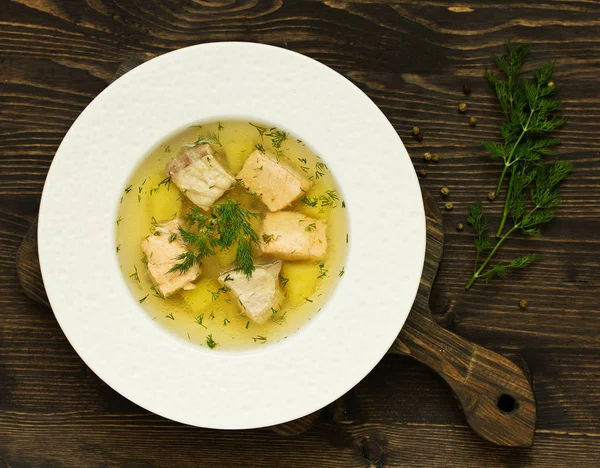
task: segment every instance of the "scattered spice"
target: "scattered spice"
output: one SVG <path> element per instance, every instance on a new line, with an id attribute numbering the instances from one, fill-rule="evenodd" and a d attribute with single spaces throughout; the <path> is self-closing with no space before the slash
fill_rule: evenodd
<path id="1" fill-rule="evenodd" d="M 441 192 L 442 196 L 446 197 L 447 196 L 450 194 L 450 190 L 446 187 L 443 187 L 440 192 Z"/>
<path id="2" fill-rule="evenodd" d="M 471 116 L 468 121 L 468 123 L 471 127 L 475 127 L 477 123 L 477 118 L 473 116 Z"/>
<path id="3" fill-rule="evenodd" d="M 446 211 L 449 211 L 453 209 L 454 207 L 454 206 L 452 202 L 448 202 L 446 203 L 445 203 L 444 207 Z"/>
<path id="4" fill-rule="evenodd" d="M 528 305 L 528 304 L 527 300 L 523 299 L 520 299 L 519 302 L 519 307 L 522 309 L 526 309 Z"/>
<path id="5" fill-rule="evenodd" d="M 432 156 L 431 161 L 437 164 L 440 160 L 440 158 L 438 154 L 437 153 L 433 153 Z"/>
<path id="6" fill-rule="evenodd" d="M 467 84 L 464 84 L 462 90 L 465 95 L 469 95 L 471 92 L 471 86 Z"/>
<path id="7" fill-rule="evenodd" d="M 492 191 L 488 193 L 487 197 L 489 201 L 494 201 L 496 199 L 496 195 L 495 191 Z"/>
<path id="8" fill-rule="evenodd" d="M 426 161 L 430 161 L 432 158 L 432 154 L 430 152 L 426 152 L 425 154 L 424 152 L 424 160 Z"/>
<path id="9" fill-rule="evenodd" d="M 458 106 L 458 111 L 461 113 L 465 113 L 467 109 L 467 104 L 465 103 L 459 103 Z"/>
<path id="10" fill-rule="evenodd" d="M 421 169 L 419 173 L 422 178 L 423 176 L 423 178 L 427 176 L 427 170 L 425 169 Z"/>
<path id="11" fill-rule="evenodd" d="M 419 127 L 414 126 L 412 130 L 412 134 L 415 136 L 419 134 L 420 132 L 420 131 Z"/>
<path id="12" fill-rule="evenodd" d="M 456 227 L 457 231 L 462 231 L 464 229 L 464 225 L 462 223 L 458 223 Z"/>

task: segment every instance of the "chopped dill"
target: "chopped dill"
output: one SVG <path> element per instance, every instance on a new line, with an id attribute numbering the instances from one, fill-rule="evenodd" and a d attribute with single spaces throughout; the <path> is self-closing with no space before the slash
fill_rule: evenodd
<path id="1" fill-rule="evenodd" d="M 319 278 L 319 279 L 327 277 L 328 269 L 325 268 L 325 264 L 324 263 L 320 263 L 322 264 L 319 264 L 319 274 L 317 278 Z"/>
<path id="2" fill-rule="evenodd" d="M 208 328 L 203 324 L 204 314 L 200 314 L 199 316 L 195 317 L 195 323 L 196 323 L 206 329 Z"/>
<path id="3" fill-rule="evenodd" d="M 124 219 L 120 216 L 119 217 L 116 221 L 116 225 L 119 226 L 120 222 Z"/>
<path id="4" fill-rule="evenodd" d="M 248 320 L 245 327 L 245 329 L 249 329 L 248 328 L 250 324 L 250 323 Z"/>
<path id="5" fill-rule="evenodd" d="M 274 127 L 270 129 L 268 133 L 263 134 L 271 139 L 271 143 L 274 148 L 279 149 L 284 141 L 287 139 L 287 132 L 279 130 Z"/>
<path id="6" fill-rule="evenodd" d="M 263 144 L 259 144 L 261 143 L 255 145 L 255 148 L 262 153 L 265 153 L 265 149 L 263 145 Z"/>
<path id="7" fill-rule="evenodd" d="M 223 321 L 223 326 L 227 326 L 230 322 L 231 321 L 227 318 L 226 317 Z"/>
<path id="8" fill-rule="evenodd" d="M 213 340 L 212 334 L 209 334 L 206 339 L 207 346 L 211 349 L 214 349 L 217 345 L 218 347 L 218 343 Z"/>
<path id="9" fill-rule="evenodd" d="M 257 125 L 250 122 L 248 123 L 257 130 L 262 140 L 263 136 L 267 130 L 267 128 L 262 126 Z"/>
<path id="10" fill-rule="evenodd" d="M 263 234 L 262 237 L 264 243 L 267 244 L 268 244 L 274 240 L 274 235 L 272 234 Z"/>
<path id="11" fill-rule="evenodd" d="M 130 185 L 125 189 L 125 193 L 128 194 L 132 189 L 132 185 Z"/>
<path id="12" fill-rule="evenodd" d="M 342 206 L 341 204 L 342 208 L 346 208 L 346 206 L 345 201 L 342 201 Z"/>
<path id="13" fill-rule="evenodd" d="M 177 237 L 176 234 L 171 234 L 168 239 L 168 242 L 171 243 L 176 240 Z"/>
<path id="14" fill-rule="evenodd" d="M 303 172 L 308 173 L 309 169 L 309 167 L 305 166 L 300 166 L 300 168 Z"/>
<path id="15" fill-rule="evenodd" d="M 139 277 L 137 268 L 135 264 L 134 265 L 134 271 L 133 273 L 129 275 L 129 279 L 130 278 L 134 279 L 137 283 L 140 283 L 140 279 Z"/>
<path id="16" fill-rule="evenodd" d="M 316 163 L 315 172 L 315 177 L 317 180 L 324 175 L 324 171 L 328 169 L 326 165 L 323 162 L 319 161 Z"/>
<path id="17" fill-rule="evenodd" d="M 146 295 L 146 296 L 140 299 L 139 298 L 139 303 L 142 303 L 148 298 L 149 294 Z"/>
<path id="18" fill-rule="evenodd" d="M 305 300 L 308 302 L 312 303 L 314 301 L 310 299 L 311 298 L 305 297 Z"/>
<path id="19" fill-rule="evenodd" d="M 233 278 L 232 279 L 229 273 L 227 273 L 223 281 L 225 282 L 230 281 L 234 281 Z"/>
<path id="20" fill-rule="evenodd" d="M 157 297 L 161 299 L 166 300 L 167 299 L 158 288 L 154 285 L 150 288 L 153 292 L 153 296 Z"/>
<path id="21" fill-rule="evenodd" d="M 281 285 L 284 290 L 289 281 L 289 278 L 286 278 L 280 274 L 279 276 L 279 280 Z"/>
<path id="22" fill-rule="evenodd" d="M 218 122 L 218 131 L 220 131 L 224 129 L 224 126 L 220 123 L 222 122 Z"/>
<path id="23" fill-rule="evenodd" d="M 311 223 L 307 225 L 305 229 L 307 232 L 311 232 L 316 230 L 316 223 Z"/>
<path id="24" fill-rule="evenodd" d="M 258 335 L 252 338 L 256 344 L 256 342 L 260 342 L 262 344 L 264 344 L 267 340 L 266 336 Z"/>
<path id="25" fill-rule="evenodd" d="M 338 276 L 341 277 L 344 275 L 345 271 L 345 267 L 341 267 L 343 268 L 339 271 Z"/>
<path id="26" fill-rule="evenodd" d="M 121 244 L 117 245 L 116 249 L 116 253 L 119 253 L 120 252 L 120 248 Z"/>
<path id="27" fill-rule="evenodd" d="M 222 146 L 221 142 L 217 133 L 209 133 L 206 135 L 199 135 L 197 139 L 194 143 L 194 146 L 198 146 L 204 144 L 212 144 L 220 146 Z"/>
<path id="28" fill-rule="evenodd" d="M 168 313 L 170 314 L 165 315 L 165 318 L 168 318 L 172 320 L 175 320 L 173 313 Z"/>

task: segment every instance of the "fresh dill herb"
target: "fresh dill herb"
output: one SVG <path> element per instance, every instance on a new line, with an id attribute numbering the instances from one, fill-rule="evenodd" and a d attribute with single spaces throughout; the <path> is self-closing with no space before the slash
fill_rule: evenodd
<path id="1" fill-rule="evenodd" d="M 319 212 L 323 212 L 325 208 L 330 207 L 334 208 L 337 207 L 337 201 L 340 199 L 335 190 L 327 190 L 324 194 L 312 196 L 305 196 L 300 199 L 300 203 L 313 208 L 319 208 Z"/>
<path id="2" fill-rule="evenodd" d="M 143 189 L 142 185 L 141 187 L 140 185 L 138 188 L 138 193 L 141 193 Z"/>
<path id="3" fill-rule="evenodd" d="M 262 344 L 264 344 L 267 340 L 266 336 L 258 335 L 252 338 L 256 344 L 256 342 L 260 342 Z"/>
<path id="4" fill-rule="evenodd" d="M 137 195 L 138 203 L 141 202 L 141 195 L 139 194 Z"/>
<path id="5" fill-rule="evenodd" d="M 324 175 L 324 171 L 328 168 L 327 167 L 323 162 L 319 161 L 316 163 L 315 170 L 315 177 L 317 180 Z"/>
<path id="6" fill-rule="evenodd" d="M 173 313 L 168 313 L 170 314 L 165 315 L 165 318 L 168 318 L 172 320 L 175 320 Z"/>
<path id="7" fill-rule="evenodd" d="M 143 255 L 140 261 L 144 264 L 148 265 L 148 260 L 146 256 L 147 255 Z"/>
<path id="8" fill-rule="evenodd" d="M 233 278 L 232 279 L 229 273 L 227 273 L 223 281 L 225 282 L 230 281 L 234 281 Z"/>
<path id="9" fill-rule="evenodd" d="M 267 130 L 267 127 L 260 126 L 249 122 L 249 124 L 257 130 L 262 140 L 263 136 Z"/>
<path id="10" fill-rule="evenodd" d="M 207 346 L 211 349 L 214 349 L 217 345 L 218 347 L 218 343 L 213 340 L 212 334 L 209 334 L 206 339 Z"/>
<path id="11" fill-rule="evenodd" d="M 345 201 L 342 201 L 342 205 L 341 206 L 342 208 L 346 208 L 346 206 Z"/>
<path id="12" fill-rule="evenodd" d="M 140 283 L 140 279 L 139 277 L 137 268 L 135 264 L 134 265 L 134 272 L 129 275 L 129 279 L 130 278 L 134 279 L 137 283 Z"/>
<path id="13" fill-rule="evenodd" d="M 164 152 L 167 153 L 171 153 L 171 149 L 169 145 L 165 145 L 165 147 Z"/>
<path id="14" fill-rule="evenodd" d="M 215 291 L 212 291 L 208 289 L 207 290 L 211 295 L 211 301 L 214 302 L 218 299 L 220 295 L 220 291 L 219 290 Z"/>
<path id="15" fill-rule="evenodd" d="M 348 243 L 349 239 L 349 235 L 347 232 L 346 237 L 346 243 Z"/>
<path id="16" fill-rule="evenodd" d="M 289 278 L 286 278 L 280 274 L 279 275 L 279 280 L 282 288 L 285 289 L 289 281 Z"/>
<path id="17" fill-rule="evenodd" d="M 175 234 L 171 234 L 168 239 L 168 242 L 171 243 L 177 239 L 177 235 Z"/>
<path id="18" fill-rule="evenodd" d="M 131 191 L 133 186 L 131 185 L 130 185 L 125 189 L 125 193 L 127 194 Z"/>
<path id="19" fill-rule="evenodd" d="M 569 176 L 572 170 L 572 166 L 569 162 L 559 161 L 537 166 L 534 172 L 525 167 L 521 167 L 519 171 L 514 172 L 511 182 L 513 186 L 513 193 L 509 202 L 509 209 L 514 225 L 504 234 L 500 237 L 492 248 L 492 243 L 487 233 L 488 222 L 484 214 L 481 202 L 471 205 L 469 214 L 468 221 L 474 228 L 476 236 L 474 241 L 477 254 L 474 274 L 466 285 L 466 289 L 470 288 L 477 279 L 482 278 L 487 281 L 495 276 L 503 277 L 507 270 L 524 268 L 533 262 L 539 260 L 539 256 L 534 254 L 522 256 L 508 262 L 499 262 L 486 271 L 486 268 L 502 244 L 513 232 L 518 231 L 527 236 L 540 236 L 539 226 L 552 220 L 558 207 L 562 203 L 559 195 L 561 183 Z M 478 266 L 478 260 L 480 255 L 488 252 L 486 259 Z M 528 193 L 530 200 L 525 200 Z"/>
<path id="20" fill-rule="evenodd" d="M 157 186 L 157 189 L 164 185 L 165 186 L 166 186 L 168 192 L 170 189 L 171 181 L 171 177 L 169 176 L 160 181 Z"/>
<path id="21" fill-rule="evenodd" d="M 264 243 L 267 244 L 268 244 L 273 241 L 275 236 L 272 234 L 263 234 L 262 237 Z"/>
<path id="22" fill-rule="evenodd" d="M 309 167 L 305 166 L 300 166 L 300 168 L 303 172 L 308 173 L 308 172 L 310 169 Z"/>
<path id="23" fill-rule="evenodd" d="M 222 122 L 218 122 L 218 131 L 220 131 L 224 129 L 224 126 L 220 123 Z"/>
<path id="24" fill-rule="evenodd" d="M 215 318 L 214 314 L 215 313 L 211 311 L 211 314 L 209 315 L 209 319 L 213 320 Z"/>
<path id="25" fill-rule="evenodd" d="M 345 271 L 345 267 L 341 267 L 343 268 L 339 271 L 338 276 L 341 277 L 344 275 Z"/>
<path id="26" fill-rule="evenodd" d="M 212 144 L 220 146 L 222 146 L 219 136 L 219 135 L 213 132 L 214 133 L 209 133 L 205 135 L 199 135 L 197 139 L 194 143 L 194 146 L 198 146 L 204 144 Z"/>
<path id="27" fill-rule="evenodd" d="M 313 301 L 313 300 L 307 297 L 305 297 L 305 300 L 308 302 L 312 303 Z"/>
<path id="28" fill-rule="evenodd" d="M 223 326 L 227 326 L 230 322 L 231 321 L 227 318 L 226 317 L 223 321 Z"/>
<path id="29" fill-rule="evenodd" d="M 255 148 L 262 153 L 265 153 L 265 149 L 263 145 L 263 144 L 259 144 L 261 143 L 255 145 Z"/>
<path id="30" fill-rule="evenodd" d="M 319 279 L 327 277 L 328 269 L 325 268 L 325 264 L 324 263 L 320 263 L 322 264 L 319 264 L 319 275 L 316 277 L 319 278 Z"/>
<path id="31" fill-rule="evenodd" d="M 282 313 L 284 314 L 278 315 L 278 312 L 281 312 L 275 309 L 271 309 L 273 313 L 273 316 L 271 320 L 275 323 L 279 325 L 283 324 L 286 320 L 287 312 Z"/>
<path id="32" fill-rule="evenodd" d="M 501 237 L 510 211 L 510 206 L 514 188 L 512 181 L 517 173 L 523 169 L 534 172 L 536 167 L 543 162 L 544 156 L 555 154 L 553 147 L 559 144 L 560 139 L 548 137 L 555 130 L 564 124 L 566 119 L 557 115 L 561 102 L 553 96 L 556 90 L 552 77 L 555 64 L 549 63 L 541 66 L 535 73 L 534 81 L 530 82 L 521 75 L 529 50 L 529 46 L 508 42 L 506 52 L 502 55 L 494 58 L 500 74 L 487 70 L 486 77 L 495 90 L 496 95 L 505 114 L 506 119 L 501 129 L 502 143 L 485 142 L 484 146 L 488 151 L 492 159 L 499 159 L 503 161 L 503 167 L 495 193 L 496 197 L 500 194 L 505 178 L 509 174 L 508 188 L 502 217 L 496 235 Z"/>
<path id="33" fill-rule="evenodd" d="M 298 160 L 304 164 L 307 164 L 307 159 L 305 158 L 297 158 Z"/>
<path id="34" fill-rule="evenodd" d="M 157 297 L 161 299 L 166 300 L 167 299 L 161 291 L 154 285 L 150 288 L 153 292 L 153 296 Z"/>
<path id="35" fill-rule="evenodd" d="M 146 295 L 146 296 L 140 299 L 139 298 L 139 303 L 142 303 L 148 298 L 149 294 Z"/>
<path id="36" fill-rule="evenodd" d="M 249 329 L 248 328 L 250 324 L 250 323 L 248 320 L 245 327 L 245 329 Z"/>
<path id="37" fill-rule="evenodd" d="M 208 328 L 203 324 L 204 314 L 200 314 L 199 316 L 195 317 L 195 323 L 196 323 L 206 329 Z"/>
<path id="38" fill-rule="evenodd" d="M 316 223 L 311 223 L 306 226 L 305 231 L 310 232 L 315 231 L 316 229 Z"/>
<path id="39" fill-rule="evenodd" d="M 124 219 L 120 216 L 119 217 L 116 221 L 116 225 L 119 226 L 120 222 Z"/>
<path id="40" fill-rule="evenodd" d="M 116 249 L 116 253 L 119 253 L 120 252 L 120 248 L 121 244 L 117 245 Z"/>
<path id="41" fill-rule="evenodd" d="M 268 133 L 265 132 L 264 135 L 271 138 L 271 144 L 275 149 L 279 149 L 284 141 L 287 139 L 287 134 L 285 131 L 279 130 L 274 127 L 270 129 Z"/>

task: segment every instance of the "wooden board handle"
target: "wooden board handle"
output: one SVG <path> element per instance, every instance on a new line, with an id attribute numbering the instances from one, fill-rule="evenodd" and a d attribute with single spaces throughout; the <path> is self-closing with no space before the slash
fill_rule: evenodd
<path id="1" fill-rule="evenodd" d="M 449 384 L 460 403 L 468 423 L 477 434 L 493 443 L 508 446 L 531 446 L 534 438 L 536 419 L 536 407 L 534 395 L 528 376 L 519 366 L 501 355 L 469 341 L 443 328 L 423 315 L 412 314 L 403 328 L 391 351 L 410 356 L 434 370 Z"/>

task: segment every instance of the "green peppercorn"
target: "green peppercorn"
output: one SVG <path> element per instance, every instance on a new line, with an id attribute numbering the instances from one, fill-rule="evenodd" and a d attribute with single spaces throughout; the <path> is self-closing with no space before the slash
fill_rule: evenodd
<path id="1" fill-rule="evenodd" d="M 421 169 L 419 173 L 423 178 L 427 176 L 427 170 L 425 169 Z"/>
<path id="2" fill-rule="evenodd" d="M 488 200 L 493 201 L 496 199 L 496 194 L 494 191 L 490 191 L 487 196 Z"/>
<path id="3" fill-rule="evenodd" d="M 449 202 L 448 202 L 446 203 L 445 203 L 444 207 L 446 211 L 449 211 L 453 209 L 454 208 L 453 203 Z"/>
<path id="4" fill-rule="evenodd" d="M 547 86 L 551 88 L 552 87 L 554 87 L 554 83 L 553 81 L 549 81 L 547 84 Z"/>
<path id="5" fill-rule="evenodd" d="M 414 126 L 412 130 L 413 135 L 415 136 L 420 133 L 420 131 L 419 127 Z"/>
<path id="6" fill-rule="evenodd" d="M 477 122 L 477 118 L 473 116 L 471 116 L 468 121 L 468 124 L 473 127 L 476 126 Z"/>
<path id="7" fill-rule="evenodd" d="M 522 310 L 523 309 L 527 308 L 528 304 L 527 300 L 521 299 L 519 301 L 519 306 Z"/>
<path id="8" fill-rule="evenodd" d="M 440 160 L 440 158 L 438 154 L 437 153 L 433 153 L 431 156 L 431 161 L 435 163 L 438 163 Z"/>
<path id="9" fill-rule="evenodd" d="M 429 160 L 430 162 L 432 158 L 432 154 L 430 152 L 426 152 L 425 154 L 424 152 L 424 160 L 428 162 Z"/>
<path id="10" fill-rule="evenodd" d="M 442 197 L 443 196 L 448 196 L 450 194 L 450 190 L 446 187 L 443 187 L 441 190 Z"/>
<path id="11" fill-rule="evenodd" d="M 458 110 L 461 114 L 462 113 L 466 112 L 467 108 L 467 104 L 465 103 L 459 103 L 458 106 Z"/>
<path id="12" fill-rule="evenodd" d="M 458 223 L 456 227 L 457 231 L 462 231 L 464 229 L 464 225 L 462 223 Z"/>
<path id="13" fill-rule="evenodd" d="M 462 90 L 465 95 L 469 95 L 471 92 L 471 86 L 467 84 L 464 84 Z"/>
<path id="14" fill-rule="evenodd" d="M 416 140 L 420 142 L 423 141 L 423 134 L 420 132 L 418 132 L 415 136 Z"/>

